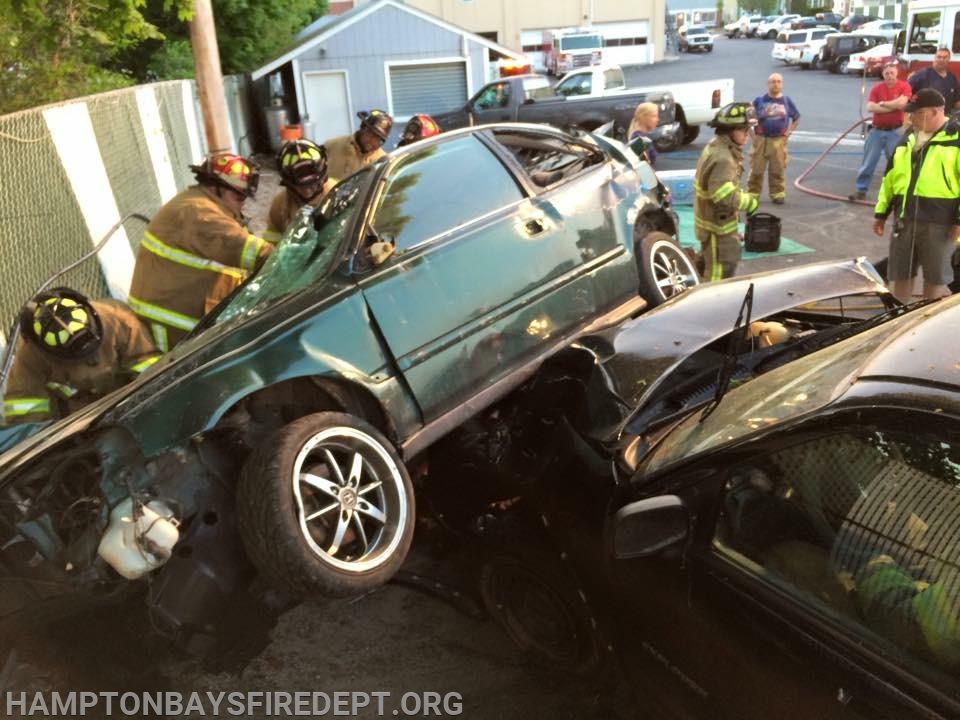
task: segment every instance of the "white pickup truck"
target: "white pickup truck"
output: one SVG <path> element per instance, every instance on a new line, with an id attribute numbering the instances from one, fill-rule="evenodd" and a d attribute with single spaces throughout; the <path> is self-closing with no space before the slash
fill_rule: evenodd
<path id="1" fill-rule="evenodd" d="M 717 110 L 734 100 L 734 80 L 730 78 L 715 80 L 693 81 L 660 86 L 627 88 L 622 70 L 618 65 L 587 67 L 570 71 L 561 78 L 554 89 L 557 95 L 568 96 L 588 95 L 597 96 L 641 91 L 670 91 L 675 99 L 676 119 L 681 125 L 680 144 L 687 144 L 694 141 L 699 135 L 700 126 L 712 120 Z M 658 149 L 662 151 L 674 149 L 675 145 L 662 147 L 658 142 Z"/>

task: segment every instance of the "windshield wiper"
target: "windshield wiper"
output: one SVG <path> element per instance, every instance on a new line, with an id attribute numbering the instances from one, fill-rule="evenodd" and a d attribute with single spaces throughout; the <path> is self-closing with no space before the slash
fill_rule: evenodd
<path id="1" fill-rule="evenodd" d="M 700 416 L 699 422 L 703 422 L 716 408 L 727 391 L 737 363 L 738 351 L 745 346 L 748 339 L 754 292 L 754 284 L 751 282 L 744 297 L 730 337 L 727 350 L 717 376 L 716 389 L 712 399 L 703 410 Z"/>

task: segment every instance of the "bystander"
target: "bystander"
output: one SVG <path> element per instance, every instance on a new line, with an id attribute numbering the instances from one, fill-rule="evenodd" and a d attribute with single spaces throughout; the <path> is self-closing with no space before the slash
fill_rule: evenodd
<path id="1" fill-rule="evenodd" d="M 890 63 L 882 70 L 883 80 L 872 87 L 868 97 L 867 110 L 873 114 L 872 123 L 865 140 L 863 160 L 856 177 L 856 191 L 848 197 L 850 201 L 864 200 L 881 154 L 885 157 L 888 163 L 900 138 L 904 119 L 903 108 L 913 93 L 909 84 L 897 78 L 898 68 L 897 63 Z"/>
<path id="2" fill-rule="evenodd" d="M 757 124 L 754 130 L 754 137 L 749 157 L 750 163 L 750 173 L 748 181 L 748 191 L 759 198 L 762 192 L 764 176 L 769 168 L 768 181 L 769 197 L 774 204 L 783 204 L 785 200 L 785 175 L 788 162 L 787 140 L 799 123 L 800 115 L 793 101 L 782 93 L 783 81 L 781 74 L 773 73 L 767 79 L 767 93 L 754 99 L 753 103 L 757 116 Z"/>

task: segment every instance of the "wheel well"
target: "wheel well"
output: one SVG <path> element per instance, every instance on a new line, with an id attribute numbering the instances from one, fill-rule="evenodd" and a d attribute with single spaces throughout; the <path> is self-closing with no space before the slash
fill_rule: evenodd
<path id="1" fill-rule="evenodd" d="M 677 236 L 678 230 L 672 217 L 662 210 L 655 210 L 655 211 L 647 213 L 637 218 L 634 225 L 634 241 L 637 242 L 650 232 L 655 231 L 660 231 L 672 236 Z"/>
<path id="2" fill-rule="evenodd" d="M 675 106 L 675 119 L 683 126 L 685 131 L 687 123 L 684 111 L 682 106 L 678 102 Z"/>
<path id="3" fill-rule="evenodd" d="M 237 426 L 238 416 L 241 430 L 249 438 L 251 447 L 257 444 L 256 440 L 291 422 L 307 415 L 327 410 L 344 412 L 365 420 L 396 442 L 396 429 L 378 401 L 367 389 L 346 381 L 326 377 L 306 376 L 279 382 L 251 393 L 239 401 L 226 412 L 218 426 Z"/>

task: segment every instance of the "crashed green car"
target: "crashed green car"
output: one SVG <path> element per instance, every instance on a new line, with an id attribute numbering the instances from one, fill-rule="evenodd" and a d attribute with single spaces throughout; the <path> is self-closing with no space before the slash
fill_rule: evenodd
<path id="1" fill-rule="evenodd" d="M 156 624 L 183 632 L 209 624 L 219 605 L 258 575 L 289 593 L 353 594 L 386 581 L 398 570 L 411 544 L 415 515 L 413 478 L 422 473 L 431 443 L 522 384 L 546 358 L 586 331 L 613 324 L 698 282 L 696 271 L 674 240 L 676 221 L 654 172 L 626 147 L 602 137 L 539 126 L 493 125 L 456 131 L 408 146 L 339 183 L 317 210 L 303 210 L 259 273 L 203 320 L 196 332 L 132 384 L 16 444 L 0 457 L 0 559 L 18 583 L 3 582 L 0 619 L 49 603 L 76 609 L 79 598 L 101 600 L 129 590 L 131 581 L 148 585 L 148 604 Z"/>

